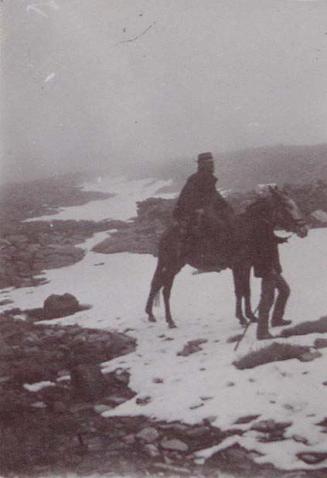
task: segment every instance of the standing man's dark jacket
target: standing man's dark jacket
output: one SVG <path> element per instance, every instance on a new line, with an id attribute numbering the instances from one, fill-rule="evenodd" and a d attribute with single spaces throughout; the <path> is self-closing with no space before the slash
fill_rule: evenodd
<path id="1" fill-rule="evenodd" d="M 189 177 L 179 196 L 173 215 L 177 221 L 188 220 L 194 216 L 196 210 L 203 209 L 211 205 L 216 212 L 229 208 L 228 204 L 216 189 L 217 178 L 212 174 L 206 171 L 199 171 Z"/>
<path id="2" fill-rule="evenodd" d="M 264 277 L 275 270 L 279 275 L 282 271 L 279 257 L 278 244 L 286 242 L 288 240 L 277 236 L 274 232 L 274 224 L 271 218 L 271 212 L 268 207 L 267 208 L 263 201 L 261 211 L 253 227 L 253 238 L 252 236 L 253 243 L 253 258 L 254 272 L 256 277 Z"/>

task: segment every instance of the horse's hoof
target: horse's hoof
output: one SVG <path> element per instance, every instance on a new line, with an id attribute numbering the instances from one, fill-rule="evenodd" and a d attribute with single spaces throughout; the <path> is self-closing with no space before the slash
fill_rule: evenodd
<path id="1" fill-rule="evenodd" d="M 258 318 L 254 315 L 250 315 L 252 316 L 247 316 L 247 317 L 251 323 L 256 323 L 258 322 Z"/>
<path id="2" fill-rule="evenodd" d="M 239 319 L 240 323 L 240 324 L 242 327 L 246 327 L 248 325 L 248 321 L 245 319 Z"/>
<path id="3" fill-rule="evenodd" d="M 151 322 L 156 322 L 156 318 L 152 315 L 149 315 L 148 320 Z"/>
<path id="4" fill-rule="evenodd" d="M 169 328 L 173 329 L 171 328 L 177 328 L 177 325 L 172 321 L 168 322 L 168 324 Z"/>

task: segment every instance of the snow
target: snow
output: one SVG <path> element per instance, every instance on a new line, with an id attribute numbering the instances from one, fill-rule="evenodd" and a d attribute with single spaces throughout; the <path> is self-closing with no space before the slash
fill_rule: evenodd
<path id="1" fill-rule="evenodd" d="M 27 390 L 31 392 L 37 392 L 41 390 L 50 386 L 54 386 L 57 385 L 53 382 L 49 381 L 41 381 L 43 382 L 39 382 L 31 384 L 24 384 L 23 387 Z"/>
<path id="2" fill-rule="evenodd" d="M 206 419 L 222 429 L 241 428 L 246 432 L 241 436 L 230 437 L 217 448 L 198 452 L 198 459 L 202 460 L 216 451 L 236 442 L 245 447 L 260 453 L 255 461 L 272 463 L 277 467 L 289 470 L 321 467 L 327 464 L 307 465 L 297 458 L 299 452 L 327 451 L 327 436 L 317 424 L 326 417 L 326 380 L 327 356 L 326 349 L 321 350 L 322 357 L 307 363 L 291 360 L 267 364 L 248 370 L 237 370 L 232 362 L 247 353 L 267 346 L 271 341 L 258 342 L 255 338 L 255 326 L 251 324 L 236 353 L 233 344 L 227 343 L 227 338 L 243 332 L 234 316 L 234 296 L 231 272 L 193 275 L 191 267 L 185 267 L 175 280 L 171 301 L 173 314 L 179 328 L 171 330 L 167 328 L 162 307 L 156 311 L 158 323 L 148 323 L 144 308 L 156 260 L 153 256 L 127 253 L 109 255 L 93 253 L 90 249 L 108 235 L 102 232 L 85 242 L 83 246 L 87 252 L 83 260 L 74 265 L 45 272 L 45 276 L 49 283 L 35 288 L 7 289 L 7 296 L 14 301 L 13 307 L 27 308 L 40 307 L 46 297 L 52 293 L 72 293 L 83 303 L 91 304 L 92 308 L 63 319 L 52 320 L 51 323 L 70 324 L 76 323 L 82 326 L 126 331 L 138 340 L 136 351 L 103 364 L 103 370 L 127 369 L 131 375 L 130 387 L 137 392 L 137 396 L 103 415 L 142 415 L 169 421 L 180 420 L 189 423 L 199 423 Z M 326 298 L 327 269 L 325 262 L 327 255 L 327 229 L 311 230 L 306 239 L 293 238 L 280 248 L 285 277 L 291 285 L 292 292 L 287 309 L 287 318 L 296 323 L 317 319 L 327 313 Z M 135 202 L 154 195 L 167 182 L 148 180 L 129 181 L 121 178 L 100 181 L 85 188 L 116 193 L 113 198 L 63 210 L 53 218 L 89 219 L 100 220 L 106 216 L 124 220 L 135 214 Z M 251 430 L 251 424 L 235 425 L 235 420 L 248 415 L 259 415 L 258 420 L 267 419 L 293 423 L 286 431 L 286 440 L 268 443 L 259 442 L 260 433 Z M 200 346 L 202 350 L 186 357 L 177 355 L 189 340 L 206 339 Z M 312 346 L 319 333 L 305 336 L 274 340 L 274 342 L 300 344 Z M 258 303 L 260 282 L 253 278 L 253 305 Z M 136 398 L 150 396 L 152 400 L 145 405 L 136 405 Z M 294 440 L 294 435 L 304 437 L 309 445 Z"/>
<path id="3" fill-rule="evenodd" d="M 168 193 L 160 193 L 160 189 L 168 186 L 172 184 L 172 180 L 156 180 L 152 178 L 148 178 L 140 180 L 128 180 L 123 177 L 114 178 L 106 177 L 99 177 L 95 183 L 87 183 L 82 187 L 86 191 L 94 191 L 114 194 L 113 197 L 103 200 L 91 201 L 83 206 L 77 206 L 64 208 L 56 214 L 42 216 L 34 219 L 38 221 L 67 220 L 90 220 L 99 221 L 107 219 L 127 220 L 136 215 L 136 201 L 141 201 L 151 197 L 158 197 L 167 198 L 174 197 L 174 194 Z M 32 221 L 32 218 L 27 221 Z"/>

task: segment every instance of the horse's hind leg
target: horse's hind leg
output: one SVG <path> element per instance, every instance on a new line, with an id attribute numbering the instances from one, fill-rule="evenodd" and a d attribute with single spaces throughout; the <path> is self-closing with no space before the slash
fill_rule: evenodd
<path id="1" fill-rule="evenodd" d="M 163 284 L 162 275 L 162 267 L 159 261 L 156 269 L 151 283 L 151 287 L 146 306 L 145 310 L 148 315 L 148 319 L 152 322 L 156 322 L 156 319 L 153 313 L 153 306 L 154 300 L 156 296 L 160 291 L 161 288 Z"/>
<path id="2" fill-rule="evenodd" d="M 165 309 L 165 315 L 167 323 L 170 328 L 176 328 L 176 324 L 172 318 L 170 307 L 170 296 L 173 283 L 175 277 L 178 271 L 175 271 L 166 276 L 165 282 L 163 286 L 163 293 Z"/>

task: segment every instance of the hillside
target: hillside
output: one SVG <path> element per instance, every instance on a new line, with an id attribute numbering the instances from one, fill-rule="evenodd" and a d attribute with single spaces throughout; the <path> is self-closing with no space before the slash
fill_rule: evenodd
<path id="1" fill-rule="evenodd" d="M 222 153 L 214 152 L 216 159 L 216 173 L 219 179 L 219 184 L 223 189 L 244 190 L 251 190 L 257 183 L 275 182 L 281 185 L 286 183 L 299 184 L 310 183 L 318 179 L 327 179 L 327 144 L 300 146 L 277 145 Z M 178 158 L 159 165 L 153 164 L 146 170 L 146 174 L 164 178 L 173 178 L 179 187 L 188 175 L 196 168 L 195 162 L 188 158 Z"/>

